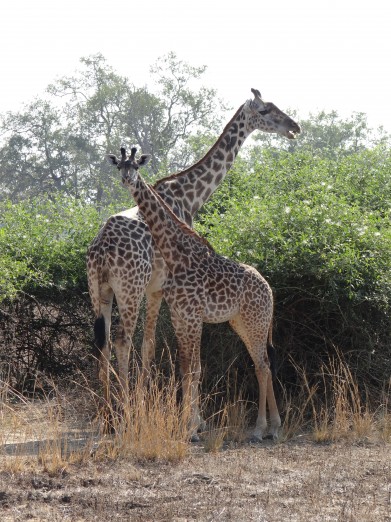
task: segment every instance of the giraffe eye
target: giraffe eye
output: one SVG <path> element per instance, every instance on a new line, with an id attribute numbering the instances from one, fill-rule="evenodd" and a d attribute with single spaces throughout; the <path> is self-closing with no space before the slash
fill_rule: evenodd
<path id="1" fill-rule="evenodd" d="M 268 109 L 260 111 L 261 116 L 262 115 L 265 115 L 269 113 L 270 111 L 271 110 L 266 110 Z"/>

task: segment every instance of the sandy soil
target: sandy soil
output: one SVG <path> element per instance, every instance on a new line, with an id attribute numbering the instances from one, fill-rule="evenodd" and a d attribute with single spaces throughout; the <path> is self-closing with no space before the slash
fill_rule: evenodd
<path id="1" fill-rule="evenodd" d="M 391 521 L 391 445 L 382 443 L 343 443 L 324 445 L 316 444 L 303 436 L 282 444 L 265 441 L 261 444 L 229 445 L 217 453 L 206 453 L 201 444 L 192 446 L 189 456 L 177 464 L 147 463 L 135 463 L 128 460 L 97 462 L 91 459 L 86 463 L 70 465 L 54 473 L 29 469 L 26 460 L 20 468 L 1 465 L 11 458 L 3 452 L 0 462 L 0 518 L 1 522 L 22 521 L 102 521 L 106 520 L 137 521 L 244 521 L 344 521 L 370 522 Z M 24 442 L 17 453 L 17 459 L 26 459 L 33 448 Z"/>

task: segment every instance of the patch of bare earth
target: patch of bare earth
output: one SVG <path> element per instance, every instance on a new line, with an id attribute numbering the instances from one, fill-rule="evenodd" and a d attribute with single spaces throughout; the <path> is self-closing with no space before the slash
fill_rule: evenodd
<path id="1" fill-rule="evenodd" d="M 297 410 L 287 403 L 280 442 L 266 440 L 259 444 L 223 442 L 225 435 L 237 441 L 227 426 L 241 428 L 242 407 L 232 407 L 217 423 L 218 430 L 206 432 L 197 444 L 188 443 L 188 432 L 177 419 L 176 386 L 170 383 L 163 394 L 151 385 L 147 392 L 133 392 L 137 399 L 123 418 L 128 428 L 124 430 L 120 422 L 115 435 L 103 435 L 100 430 L 101 422 L 92 413 L 98 411 L 96 397 L 91 391 L 77 387 L 63 391 L 58 388 L 41 400 L 27 400 L 5 385 L 0 395 L 0 522 L 33 521 L 99 521 L 181 522 L 190 521 L 281 522 L 290 521 L 391 522 L 391 426 L 388 401 L 373 416 L 354 399 L 352 411 L 346 399 L 341 405 L 342 389 L 337 387 L 339 400 L 323 416 L 313 412 L 317 422 L 303 435 L 306 425 L 300 410 L 297 418 L 288 412 Z"/>
<path id="2" fill-rule="evenodd" d="M 225 520 L 248 521 L 391 521 L 391 458 L 390 445 L 383 443 L 362 444 L 340 443 L 319 446 L 304 437 L 277 445 L 265 440 L 262 444 L 229 446 L 217 453 L 205 453 L 201 445 L 193 446 L 187 458 L 177 464 L 139 463 L 124 460 L 96 462 L 92 459 L 82 465 L 74 464 L 55 474 L 28 468 L 27 460 L 22 470 L 14 472 L 10 469 L 0 472 L 0 518 L 3 522 L 28 520 L 32 521 L 61 520 L 84 521 L 103 520 L 160 521 L 204 521 Z"/>

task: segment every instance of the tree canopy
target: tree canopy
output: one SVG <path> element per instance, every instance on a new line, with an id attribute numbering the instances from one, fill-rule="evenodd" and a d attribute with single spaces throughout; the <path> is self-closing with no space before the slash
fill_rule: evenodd
<path id="1" fill-rule="evenodd" d="M 61 193 L 93 202 L 99 206 L 106 205 L 123 194 L 118 189 L 119 183 L 114 181 L 112 171 L 104 162 L 105 154 L 119 149 L 123 142 L 138 146 L 143 152 L 153 154 L 149 169 L 151 177 L 161 176 L 178 169 L 182 169 L 195 160 L 194 137 L 198 135 L 213 135 L 218 131 L 225 112 L 222 102 L 217 99 L 216 90 L 199 86 L 205 67 L 193 67 L 179 60 L 173 52 L 158 60 L 158 64 L 151 68 L 151 78 L 155 79 L 159 91 L 154 93 L 146 86 L 135 86 L 129 78 L 118 75 L 100 54 L 81 59 L 82 68 L 72 76 L 62 78 L 48 87 L 46 99 L 38 99 L 27 105 L 21 112 L 5 114 L 1 123 L 2 142 L 0 148 L 0 179 L 1 197 L 16 201 L 32 196 L 52 195 Z"/>
<path id="2" fill-rule="evenodd" d="M 152 86 L 139 86 L 133 79 L 117 74 L 101 54 L 80 58 L 81 67 L 72 75 L 61 78 L 47 88 L 45 97 L 35 99 L 18 112 L 8 112 L 0 119 L 0 199 L 9 199 L 14 202 L 35 196 L 52 198 L 57 194 L 63 194 L 92 203 L 100 208 L 125 198 L 120 183 L 104 160 L 105 153 L 117 151 L 121 145 L 135 145 L 152 156 L 147 175 L 153 179 L 184 169 L 199 158 L 221 131 L 223 124 L 229 116 L 227 108 L 217 95 L 216 90 L 201 85 L 206 66 L 194 67 L 180 60 L 173 52 L 158 59 L 150 69 Z M 266 133 L 257 133 L 253 136 L 255 145 L 251 149 L 251 157 L 259 157 L 261 145 L 273 150 L 276 155 L 282 150 L 288 151 L 307 150 L 314 154 L 332 158 L 357 152 L 379 145 L 389 146 L 389 136 L 381 129 L 374 131 L 368 127 L 366 115 L 359 112 L 344 120 L 334 111 L 327 113 L 323 111 L 300 121 L 303 131 L 299 140 L 284 141 Z"/>

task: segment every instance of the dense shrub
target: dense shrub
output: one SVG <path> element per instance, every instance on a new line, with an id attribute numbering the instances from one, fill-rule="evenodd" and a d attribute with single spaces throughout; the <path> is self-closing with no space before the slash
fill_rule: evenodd
<path id="1" fill-rule="evenodd" d="M 87 247 L 98 230 L 101 219 L 93 207 L 83 205 L 77 200 L 58 197 L 54 200 L 26 200 L 19 204 L 2 203 L 0 211 L 0 372 L 17 388 L 35 388 L 38 375 L 73 375 L 76 368 L 86 367 L 92 339 L 91 331 L 93 322 L 90 303 L 87 293 L 85 260 Z"/>
<path id="2" fill-rule="evenodd" d="M 255 266 L 271 283 L 275 296 L 275 341 L 279 356 L 279 376 L 284 383 L 295 382 L 295 373 L 291 358 L 315 378 L 322 363 L 335 349 L 343 354 L 365 384 L 381 387 L 389 377 L 391 369 L 390 337 L 391 331 L 391 213 L 390 150 L 379 148 L 337 158 L 326 158 L 303 151 L 277 153 L 270 149 L 261 154 L 250 151 L 247 158 L 237 158 L 234 168 L 221 187 L 199 214 L 196 226 L 209 240 L 218 252 L 229 257 Z M 1 360 L 18 371 L 15 380 L 19 381 L 27 367 L 56 374 L 71 372 L 83 358 L 90 341 L 93 320 L 87 293 L 85 259 L 87 246 L 98 231 L 102 218 L 95 209 L 76 200 L 58 199 L 26 201 L 15 205 L 3 203 L 0 210 L 0 330 Z M 205 389 L 226 389 L 224 373 L 231 370 L 247 376 L 247 388 L 256 390 L 250 359 L 237 337 L 226 325 L 207 325 L 204 330 L 202 349 Z M 176 345 L 167 311 L 164 307 L 157 330 L 160 350 Z M 142 317 L 135 335 L 136 347 L 141 343 Z"/>
<path id="3" fill-rule="evenodd" d="M 43 199 L 26 200 L 15 205 L 5 201 L 0 205 L 0 300 L 14 297 L 19 291 L 38 293 L 47 292 L 51 289 L 75 289 L 86 290 L 85 256 L 88 245 L 97 232 L 101 218 L 94 207 L 82 204 L 80 201 L 58 196 L 55 200 Z"/>
<path id="4" fill-rule="evenodd" d="M 210 201 L 200 217 L 198 227 L 219 253 L 254 266 L 266 277 L 274 289 L 276 305 L 276 320 L 275 337 L 278 342 L 285 379 L 289 377 L 289 356 L 306 366 L 315 373 L 322 357 L 327 357 L 331 350 L 342 350 L 368 381 L 378 384 L 389 377 L 391 366 L 390 336 L 391 330 L 390 308 L 391 302 L 391 207 L 390 152 L 380 148 L 333 160 L 317 157 L 305 152 L 272 154 L 268 151 L 258 158 L 252 158 L 247 172 L 245 162 L 238 162 L 232 175 L 215 199 Z"/>
<path id="5" fill-rule="evenodd" d="M 52 289 L 49 295 L 34 296 L 20 293 L 15 299 L 3 301 L 0 306 L 0 379 L 5 378 L 14 388 L 26 390 L 37 390 L 46 380 L 48 376 L 57 378 L 62 376 L 75 378 L 78 370 L 82 370 L 90 375 L 96 371 L 92 356 L 92 329 L 93 319 L 89 300 L 83 295 L 74 291 Z"/>

